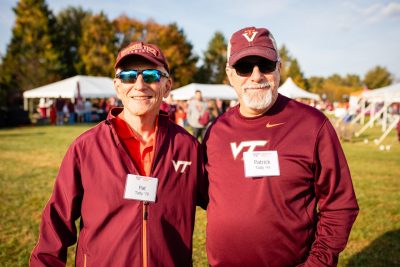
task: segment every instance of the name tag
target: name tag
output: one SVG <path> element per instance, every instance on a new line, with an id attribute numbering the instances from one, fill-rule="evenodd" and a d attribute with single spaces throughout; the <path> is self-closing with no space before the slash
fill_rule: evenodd
<path id="1" fill-rule="evenodd" d="M 125 189 L 124 194 L 124 198 L 127 199 L 140 200 L 142 201 L 155 202 L 158 183 L 158 179 L 151 177 L 129 174 L 127 176 Z"/>
<path id="2" fill-rule="evenodd" d="M 254 151 L 252 152 L 243 152 L 244 167 L 245 177 L 253 177 L 274 176 L 280 176 L 280 171 L 277 151 Z"/>

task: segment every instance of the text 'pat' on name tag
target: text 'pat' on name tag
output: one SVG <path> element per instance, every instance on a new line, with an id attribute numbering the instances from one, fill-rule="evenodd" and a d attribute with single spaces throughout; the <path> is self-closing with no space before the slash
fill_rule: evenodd
<path id="1" fill-rule="evenodd" d="M 125 189 L 124 194 L 124 198 L 127 199 L 140 200 L 142 201 L 155 202 L 158 183 L 158 178 L 136 175 L 132 174 L 128 174 L 127 176 Z"/>

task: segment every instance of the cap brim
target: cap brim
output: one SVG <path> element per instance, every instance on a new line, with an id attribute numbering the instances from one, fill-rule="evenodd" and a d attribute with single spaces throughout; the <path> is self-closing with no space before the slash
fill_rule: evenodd
<path id="1" fill-rule="evenodd" d="M 153 57 L 143 54 L 131 53 L 133 54 L 129 54 L 121 58 L 115 63 L 114 68 L 117 69 L 119 65 L 121 65 L 124 61 L 131 60 L 136 57 L 140 57 L 145 59 L 158 66 L 161 66 L 165 68 L 167 67 L 161 62 L 157 60 Z M 166 69 L 167 71 L 169 70 L 167 69 Z"/>
<path id="2" fill-rule="evenodd" d="M 278 61 L 278 56 L 275 50 L 270 48 L 263 48 L 249 47 L 231 56 L 228 63 L 231 66 L 235 65 L 239 60 L 245 57 L 252 56 L 259 56 L 271 61 Z"/>

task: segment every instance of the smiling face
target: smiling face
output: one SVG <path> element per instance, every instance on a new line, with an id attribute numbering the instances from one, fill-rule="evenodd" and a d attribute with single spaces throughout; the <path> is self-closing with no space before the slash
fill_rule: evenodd
<path id="1" fill-rule="evenodd" d="M 146 83 L 143 79 L 142 75 L 140 74 L 135 82 L 129 83 L 124 83 L 118 78 L 114 78 L 114 86 L 118 96 L 121 100 L 124 107 L 124 111 L 128 113 L 127 115 L 132 116 L 155 118 L 159 111 L 163 97 L 167 97 L 172 86 L 172 82 L 170 78 L 161 77 L 159 82 Z M 166 73 L 166 70 L 162 67 L 154 64 L 142 58 L 136 58 L 134 62 L 127 62 L 117 68 L 117 73 L 123 70 L 133 70 L 156 69 Z"/>
<path id="2" fill-rule="evenodd" d="M 279 73 L 280 63 L 278 62 L 274 71 L 262 73 L 263 67 L 258 67 L 263 65 L 262 58 L 255 56 L 243 58 L 240 63 L 245 63 L 248 65 L 252 65 L 252 72 L 247 75 L 239 75 L 233 66 L 227 66 L 226 70 L 228 78 L 231 84 L 235 88 L 240 104 L 240 113 L 245 116 L 249 117 L 261 115 L 267 111 L 274 103 L 278 95 L 278 89 L 280 78 Z"/>

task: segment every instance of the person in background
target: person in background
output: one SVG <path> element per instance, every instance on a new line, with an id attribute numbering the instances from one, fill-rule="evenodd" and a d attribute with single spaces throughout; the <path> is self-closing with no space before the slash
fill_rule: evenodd
<path id="1" fill-rule="evenodd" d="M 47 107 L 46 102 L 44 98 L 40 98 L 38 106 L 38 109 L 40 116 L 41 119 L 46 119 L 47 117 L 47 111 L 48 105 Z"/>
<path id="2" fill-rule="evenodd" d="M 210 266 L 269 266 L 273 267 L 294 266 L 337 266 L 339 253 L 345 248 L 351 229 L 359 210 L 347 162 L 334 129 L 326 116 L 314 108 L 283 96 L 278 93 L 281 65 L 277 46 L 273 37 L 269 30 L 264 28 L 247 27 L 234 33 L 230 39 L 228 46 L 226 73 L 238 96 L 239 104 L 223 114 L 209 127 L 203 143 L 206 154 L 205 163 L 209 181 L 209 203 L 207 209 L 207 253 Z"/>
<path id="3" fill-rule="evenodd" d="M 207 102 L 209 114 L 210 114 L 210 118 L 209 125 L 220 115 L 220 111 L 217 105 L 217 103 L 215 99 L 209 99 Z"/>
<path id="4" fill-rule="evenodd" d="M 43 212 L 39 240 L 31 255 L 30 266 L 65 266 L 68 247 L 73 245 L 77 240 L 77 230 L 74 222 L 80 217 L 80 231 L 77 244 L 75 260 L 76 266 L 192 266 L 192 236 L 194 227 L 196 204 L 201 205 L 204 209 L 207 202 L 207 186 L 203 177 L 204 167 L 200 145 L 196 139 L 181 127 L 170 121 L 167 114 L 160 110 L 161 100 L 169 95 L 172 85 L 168 64 L 162 52 L 157 46 L 141 42 L 133 42 L 119 52 L 115 65 L 116 75 L 114 81 L 114 87 L 123 104 L 123 108 L 113 108 L 106 119 L 77 138 L 69 148 L 60 167 L 52 195 Z"/>
<path id="5" fill-rule="evenodd" d="M 66 106 L 68 114 L 68 123 L 71 125 L 75 124 L 75 117 L 76 115 L 75 110 L 75 106 L 73 102 L 69 99 L 67 99 L 66 102 Z"/>
<path id="6" fill-rule="evenodd" d="M 81 97 L 80 99 L 80 97 L 76 99 L 76 102 L 75 109 L 77 120 L 75 120 L 79 123 L 85 122 L 84 121 L 84 116 L 85 112 L 84 108 L 84 104 Z"/>
<path id="7" fill-rule="evenodd" d="M 49 110 L 50 124 L 52 125 L 56 125 L 57 121 L 57 112 L 56 108 L 55 101 L 51 100 L 50 99 L 48 104 L 49 106 Z"/>
<path id="8" fill-rule="evenodd" d="M 86 122 L 90 122 L 88 123 L 92 122 L 92 102 L 88 99 L 87 98 L 84 102 L 84 121 Z"/>
<path id="9" fill-rule="evenodd" d="M 201 117 L 208 109 L 207 103 L 203 100 L 201 91 L 196 89 L 194 98 L 190 100 L 189 105 L 188 103 L 187 118 L 189 126 L 192 128 L 192 134 L 198 139 L 202 137 L 203 131 L 205 128 L 208 122 L 206 123 L 202 122 L 202 123 L 199 121 Z"/>
<path id="10" fill-rule="evenodd" d="M 186 127 L 187 123 L 187 115 L 186 111 L 187 109 L 187 105 L 186 101 L 182 100 L 178 100 L 176 106 L 177 106 L 175 114 L 175 122 L 182 127 Z"/>
<path id="11" fill-rule="evenodd" d="M 160 109 L 168 113 L 170 120 L 174 122 L 176 121 L 176 114 L 177 106 L 174 101 L 172 95 L 173 94 L 169 94 L 169 95 L 162 103 Z"/>
<path id="12" fill-rule="evenodd" d="M 59 125 L 63 125 L 64 123 L 64 115 L 65 117 L 64 110 L 65 100 L 60 96 L 56 99 L 55 103 L 56 113 L 56 124 Z"/>

